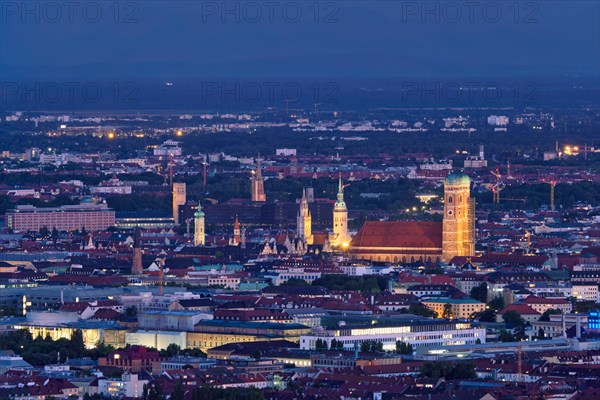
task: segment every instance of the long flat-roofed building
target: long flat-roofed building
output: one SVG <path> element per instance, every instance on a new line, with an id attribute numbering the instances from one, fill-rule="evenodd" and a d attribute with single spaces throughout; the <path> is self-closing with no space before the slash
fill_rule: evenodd
<path id="1" fill-rule="evenodd" d="M 294 342 L 298 342 L 301 336 L 310 333 L 310 328 L 306 326 L 294 323 L 264 322 L 244 322 L 228 320 L 204 320 L 195 325 L 194 332 L 187 332 L 187 348 L 198 348 L 204 351 L 210 348 L 224 345 L 229 343 L 280 340 L 284 339 Z"/>
<path id="2" fill-rule="evenodd" d="M 51 230 L 55 228 L 60 231 L 68 231 L 81 230 L 84 228 L 88 231 L 101 231 L 106 229 L 115 225 L 115 212 L 105 204 L 87 203 L 84 202 L 78 205 L 66 205 L 58 207 L 46 207 L 42 208 L 29 205 L 20 205 L 6 213 L 7 227 L 15 232 L 39 231 L 42 227 Z"/>
<path id="3" fill-rule="evenodd" d="M 353 350 L 360 347 L 363 342 L 375 341 L 383 344 L 383 350 L 395 350 L 397 341 L 408 343 L 415 347 L 426 346 L 448 346 L 481 343 L 485 343 L 486 333 L 485 328 L 475 328 L 468 322 L 442 320 L 442 321 L 416 319 L 393 323 L 373 325 L 360 324 L 352 326 L 343 326 L 312 333 L 308 335 L 302 335 L 300 339 L 300 349 L 315 350 L 318 338 L 326 342 L 329 348 L 333 339 L 342 343 L 345 350 Z"/>
<path id="4" fill-rule="evenodd" d="M 137 227 L 146 229 L 157 228 L 170 228 L 176 225 L 172 215 L 159 211 L 153 210 L 151 211 L 117 212 L 116 217 L 115 224 L 117 228 L 124 229 L 131 229 Z"/>

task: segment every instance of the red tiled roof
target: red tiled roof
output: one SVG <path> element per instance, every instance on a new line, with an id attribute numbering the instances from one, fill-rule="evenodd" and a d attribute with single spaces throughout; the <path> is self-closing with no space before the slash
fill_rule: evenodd
<path id="1" fill-rule="evenodd" d="M 328 235 L 324 233 L 313 233 L 313 244 L 318 245 L 324 245 L 328 239 Z"/>
<path id="2" fill-rule="evenodd" d="M 367 375 L 395 374 L 408 373 L 418 373 L 423 363 L 422 361 L 413 361 L 411 362 L 404 362 L 400 364 L 380 365 L 369 365 L 361 367 L 362 371 Z"/>
<path id="3" fill-rule="evenodd" d="M 541 265 L 549 259 L 546 255 L 536 256 L 512 254 L 493 253 L 489 253 L 476 257 L 470 257 L 471 262 L 479 264 L 488 263 L 508 264 L 519 265 Z M 449 263 L 456 265 L 462 265 L 470 258 L 464 256 L 456 256 Z"/>
<path id="4" fill-rule="evenodd" d="M 84 311 L 88 306 L 89 308 L 89 303 L 87 302 L 66 302 L 60 306 L 60 311 L 75 311 L 80 313 Z"/>
<path id="5" fill-rule="evenodd" d="M 91 319 L 108 320 L 113 321 L 117 319 L 120 315 L 121 314 L 117 311 L 112 309 L 105 308 L 104 308 L 97 310 L 91 318 Z"/>
<path id="6" fill-rule="evenodd" d="M 521 315 L 540 315 L 540 313 L 536 311 L 528 305 L 526 304 L 513 303 L 498 312 L 499 315 L 503 315 L 510 311 L 514 311 L 520 314 Z"/>
<path id="7" fill-rule="evenodd" d="M 429 275 L 429 279 L 428 283 L 431 284 L 442 284 L 454 286 L 456 283 L 454 280 L 449 277 L 445 275 L 439 275 L 431 274 L 433 275 Z"/>
<path id="8" fill-rule="evenodd" d="M 420 221 L 366 221 L 356 236 L 352 241 L 352 247 L 406 247 L 429 248 L 442 248 L 442 222 Z"/>

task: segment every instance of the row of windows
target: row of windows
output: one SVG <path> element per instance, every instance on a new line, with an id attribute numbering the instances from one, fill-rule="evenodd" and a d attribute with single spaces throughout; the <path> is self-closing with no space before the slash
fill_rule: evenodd
<path id="1" fill-rule="evenodd" d="M 282 279 L 286 280 L 293 279 L 298 279 L 311 280 L 315 280 L 319 278 L 319 276 L 315 275 L 309 275 L 305 276 L 301 275 L 283 275 L 279 278 Z"/>
<path id="2" fill-rule="evenodd" d="M 342 339 L 337 341 L 343 343 L 346 348 L 356 346 L 360 346 L 361 343 L 367 341 L 374 342 L 378 342 L 392 346 L 395 346 L 397 340 L 411 343 L 414 346 L 450 345 L 456 345 L 465 344 L 469 342 L 475 342 L 475 334 L 463 334 L 459 335 L 455 334 L 456 335 L 431 335 L 410 337 L 392 338 L 375 338 L 366 340 L 364 339 Z M 316 340 L 310 340 L 310 347 L 313 348 L 316 346 Z M 441 339 L 448 339 L 445 341 L 438 341 Z M 432 340 L 438 340 L 433 343 Z M 452 342 L 447 340 L 452 339 Z M 458 339 L 464 339 L 462 340 L 456 340 Z"/>

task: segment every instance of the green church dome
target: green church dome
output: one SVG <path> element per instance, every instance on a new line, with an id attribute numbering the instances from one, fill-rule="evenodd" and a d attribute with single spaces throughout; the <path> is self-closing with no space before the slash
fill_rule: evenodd
<path id="1" fill-rule="evenodd" d="M 470 185 L 470 180 L 469 176 L 463 173 L 451 173 L 446 177 L 445 182 L 446 185 Z"/>
<path id="2" fill-rule="evenodd" d="M 198 208 L 196 212 L 194 213 L 194 217 L 197 218 L 204 217 L 205 215 L 199 202 L 198 204 Z"/>

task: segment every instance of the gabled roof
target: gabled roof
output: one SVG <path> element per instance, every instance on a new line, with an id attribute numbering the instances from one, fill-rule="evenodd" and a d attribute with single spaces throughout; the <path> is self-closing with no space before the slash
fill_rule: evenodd
<path id="1" fill-rule="evenodd" d="M 442 248 L 442 222 L 422 221 L 366 221 L 352 241 L 351 245 L 353 248 L 378 247 L 397 247 L 404 248 L 408 247 L 427 248 Z"/>
<path id="2" fill-rule="evenodd" d="M 121 314 L 117 311 L 113 309 L 106 308 L 102 308 L 98 310 L 97 310 L 91 318 L 91 319 L 110 320 L 112 321 L 117 320 L 120 315 Z"/>
<path id="3" fill-rule="evenodd" d="M 513 303 L 498 312 L 499 315 L 503 315 L 510 311 L 514 311 L 521 315 L 541 315 L 540 313 L 536 311 L 528 305 L 527 304 L 517 303 Z"/>

